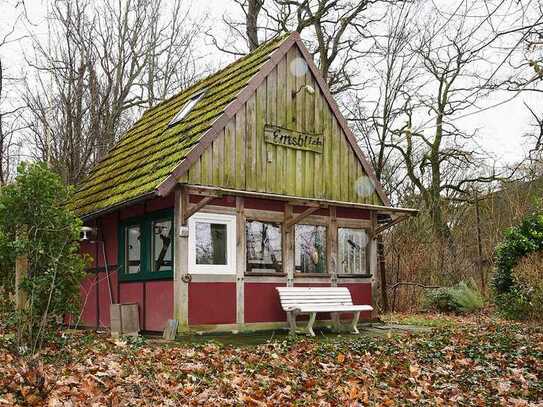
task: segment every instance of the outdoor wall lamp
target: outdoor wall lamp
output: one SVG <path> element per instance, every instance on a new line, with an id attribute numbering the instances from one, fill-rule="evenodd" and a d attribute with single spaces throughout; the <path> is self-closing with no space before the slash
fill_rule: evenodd
<path id="1" fill-rule="evenodd" d="M 292 92 L 292 98 L 295 98 L 299 92 L 300 93 L 303 89 L 304 90 L 310 95 L 314 95 L 315 94 L 315 90 L 312 86 L 308 85 L 301 85 L 299 89 L 295 91 L 294 89 Z"/>

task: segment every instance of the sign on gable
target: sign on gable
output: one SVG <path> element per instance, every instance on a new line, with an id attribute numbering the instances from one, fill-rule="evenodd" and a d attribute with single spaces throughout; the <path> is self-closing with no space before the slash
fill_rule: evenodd
<path id="1" fill-rule="evenodd" d="M 324 138 L 323 134 L 305 133 L 272 125 L 265 125 L 264 129 L 265 141 L 268 143 L 280 146 L 316 152 L 322 154 L 323 150 Z"/>

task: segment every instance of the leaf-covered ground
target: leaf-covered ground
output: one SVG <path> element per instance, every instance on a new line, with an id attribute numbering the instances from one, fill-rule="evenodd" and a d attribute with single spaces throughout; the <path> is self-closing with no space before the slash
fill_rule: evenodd
<path id="1" fill-rule="evenodd" d="M 429 323 L 435 326 L 431 332 L 412 334 L 391 334 L 380 337 L 361 336 L 290 340 L 284 337 L 256 346 L 221 345 L 215 342 L 192 344 L 168 343 L 152 340 L 118 341 L 102 336 L 79 333 L 70 335 L 44 350 L 37 363 L 14 355 L 5 334 L 0 346 L 0 405 L 100 406 L 167 405 L 252 405 L 256 406 L 283 405 L 385 406 L 406 405 L 477 405 L 543 406 L 543 328 L 536 325 L 525 325 L 485 320 L 461 320 L 437 323 L 435 319 Z"/>

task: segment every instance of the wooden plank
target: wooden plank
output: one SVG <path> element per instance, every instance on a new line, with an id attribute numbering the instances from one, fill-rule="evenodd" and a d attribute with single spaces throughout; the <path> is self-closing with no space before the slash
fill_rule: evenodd
<path id="1" fill-rule="evenodd" d="M 231 187 L 235 186 L 235 159 L 236 155 L 235 146 L 235 117 L 233 120 L 229 121 L 225 128 L 224 137 L 224 186 Z"/>
<path id="2" fill-rule="evenodd" d="M 292 65 L 297 55 L 297 51 L 293 46 L 287 53 L 286 82 L 286 108 L 287 110 L 286 123 L 285 127 L 289 129 L 296 129 L 296 101 L 291 94 L 296 91 L 296 78 L 292 72 Z M 286 171 L 284 181 L 286 188 L 286 193 L 292 195 L 297 195 L 296 192 L 296 151 L 290 148 L 286 148 Z"/>
<path id="3" fill-rule="evenodd" d="M 299 90 L 306 85 L 306 75 L 299 75 L 295 77 L 295 87 L 294 89 L 297 93 L 294 98 L 295 108 L 295 127 L 297 131 L 304 132 L 305 130 L 305 101 L 307 92 L 304 90 Z M 304 169 L 306 152 L 301 150 L 295 150 L 296 170 L 294 179 L 295 185 L 295 195 L 300 196 L 304 196 L 304 181 L 305 171 Z M 300 59 L 301 56 L 296 48 L 295 58 Z"/>
<path id="4" fill-rule="evenodd" d="M 287 274 L 287 286 L 293 286 L 294 278 L 294 231 L 292 226 L 289 227 L 283 226 L 283 264 L 284 270 Z M 293 213 L 292 206 L 286 203 L 284 214 L 284 221 L 286 225 L 287 220 L 291 218 Z"/>
<path id="5" fill-rule="evenodd" d="M 327 253 L 327 270 L 331 277 L 331 286 L 337 286 L 337 278 L 338 266 L 337 262 L 338 256 L 338 251 L 337 236 L 338 232 L 337 228 L 336 207 L 332 206 L 329 210 L 330 210 L 329 222 L 327 230 L 327 247 L 326 245 Z"/>
<path id="6" fill-rule="evenodd" d="M 277 91 L 277 68 L 275 68 L 267 78 L 266 103 L 266 124 L 277 125 L 277 112 L 278 108 Z M 266 145 L 266 155 L 264 158 L 266 165 L 266 186 L 268 192 L 272 192 L 281 193 L 282 191 L 278 187 L 276 176 L 277 156 L 277 147 L 274 145 Z"/>
<path id="7" fill-rule="evenodd" d="M 285 226 L 286 228 L 290 228 L 303 220 L 313 213 L 320 209 L 319 207 L 310 207 L 303 212 L 293 216 L 285 221 Z"/>
<path id="8" fill-rule="evenodd" d="M 324 198 L 323 181 L 324 180 L 323 173 L 323 154 L 317 154 L 314 159 L 314 173 L 313 177 L 314 183 L 314 198 Z M 325 114 L 323 114 L 323 109 L 322 96 L 318 87 L 314 90 L 316 92 L 314 97 L 315 103 L 314 107 L 315 107 L 314 119 L 315 123 L 315 132 L 319 134 L 324 133 L 324 122 Z M 324 136 L 323 141 L 325 145 L 330 141 Z"/>
<path id="9" fill-rule="evenodd" d="M 183 276 L 188 273 L 188 234 L 182 234 L 181 229 L 187 226 L 183 222 L 185 210 L 188 206 L 188 193 L 182 191 L 182 188 L 177 188 L 175 192 L 174 215 L 174 230 L 175 234 L 174 253 L 174 276 L 173 280 L 174 302 L 174 319 L 179 320 L 179 327 L 180 331 L 186 331 L 189 329 L 188 324 L 188 284 L 183 280 Z"/>
<path id="10" fill-rule="evenodd" d="M 246 224 L 244 210 L 244 198 L 240 197 L 236 197 L 236 216 L 237 221 L 236 236 L 236 322 L 241 328 L 244 323 L 244 277 L 246 269 L 246 245 L 245 232 Z"/>
<path id="11" fill-rule="evenodd" d="M 188 208 L 186 208 L 183 215 L 183 219 L 182 224 L 186 224 L 189 218 L 196 213 L 202 209 L 212 201 L 212 200 L 216 198 L 212 196 L 204 196 L 200 201 L 193 205 Z"/>
<path id="12" fill-rule="evenodd" d="M 330 158 L 331 160 L 331 173 L 332 181 L 332 193 L 331 197 L 335 200 L 341 200 L 340 195 L 340 186 L 341 182 L 340 175 L 340 157 L 339 153 L 341 144 L 339 129 L 338 125 L 337 120 L 333 119 L 332 122 L 332 149 Z"/>
<path id="13" fill-rule="evenodd" d="M 257 174 L 256 164 L 257 158 L 256 133 L 256 96 L 254 93 L 249 99 L 246 104 L 246 157 L 245 155 L 246 163 L 245 170 L 246 188 L 249 190 L 256 190 Z"/>
<path id="14" fill-rule="evenodd" d="M 264 142 L 264 129 L 266 122 L 267 115 L 266 110 L 266 85 L 267 81 L 266 81 L 257 88 L 256 95 L 256 140 L 255 144 L 256 160 L 256 170 L 255 189 L 258 191 L 266 191 L 266 164 L 267 160 L 266 153 L 268 144 Z"/>
<path id="15" fill-rule="evenodd" d="M 284 127 L 287 125 L 287 85 L 286 83 L 287 59 L 285 55 L 278 64 L 277 69 L 277 81 L 276 85 L 277 99 L 277 125 Z M 287 189 L 286 188 L 286 148 L 277 146 L 276 149 L 276 161 L 275 168 L 276 178 L 275 180 L 278 193 L 286 194 Z"/>
<path id="16" fill-rule="evenodd" d="M 235 184 L 237 188 L 246 189 L 245 174 L 246 156 L 245 158 L 246 150 L 245 148 L 246 144 L 245 111 L 245 108 L 241 108 L 236 115 L 235 125 L 236 127 L 236 142 L 235 147 L 236 155 L 235 159 L 236 171 L 236 180 Z"/>
<path id="17" fill-rule="evenodd" d="M 323 154 L 316 154 L 312 152 L 305 152 L 304 177 L 303 195 L 305 196 L 314 197 L 315 159 L 316 157 Z M 316 100 L 315 95 L 311 95 L 307 94 L 306 97 L 304 113 L 305 115 L 305 129 L 308 133 L 315 134 L 316 132 L 315 117 L 315 102 Z M 314 89 L 315 85 L 309 71 L 306 77 L 306 83 Z"/>

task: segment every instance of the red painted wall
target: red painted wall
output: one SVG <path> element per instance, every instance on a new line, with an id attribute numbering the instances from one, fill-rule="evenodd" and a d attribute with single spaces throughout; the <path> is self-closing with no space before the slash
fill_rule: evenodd
<path id="1" fill-rule="evenodd" d="M 336 210 L 336 217 L 342 218 L 361 219 L 370 219 L 370 213 L 368 210 L 362 209 L 342 207 L 337 207 Z"/>
<path id="2" fill-rule="evenodd" d="M 80 287 L 81 303 L 81 313 L 80 326 L 94 327 L 97 326 L 97 295 L 96 274 L 88 274 L 86 278 L 83 281 Z M 77 316 L 73 318 L 77 323 Z"/>
<path id="3" fill-rule="evenodd" d="M 230 324 L 236 322 L 236 283 L 193 283 L 191 282 L 188 289 L 189 325 L 214 324 Z"/>
<path id="4" fill-rule="evenodd" d="M 166 325 L 168 320 L 173 318 L 173 280 L 165 280 L 163 281 L 149 281 L 145 283 L 145 330 L 150 331 L 163 331 Z"/>
<path id="5" fill-rule="evenodd" d="M 138 305 L 140 324 L 140 328 L 144 329 L 143 311 L 144 291 L 144 284 L 141 282 L 126 282 L 120 284 L 120 303 L 137 303 Z"/>
<path id="6" fill-rule="evenodd" d="M 372 300 L 371 289 L 372 291 L 371 283 L 350 283 L 346 284 L 339 284 L 339 286 L 348 288 L 351 294 L 353 304 L 358 305 L 372 305 Z M 371 312 L 361 312 L 360 319 L 365 320 L 369 320 L 371 317 Z"/>
<path id="7" fill-rule="evenodd" d="M 244 290 L 244 302 L 245 322 L 249 323 L 260 322 L 269 322 L 286 321 L 286 315 L 281 307 L 276 287 L 285 286 L 285 284 L 275 283 L 245 283 Z"/>

